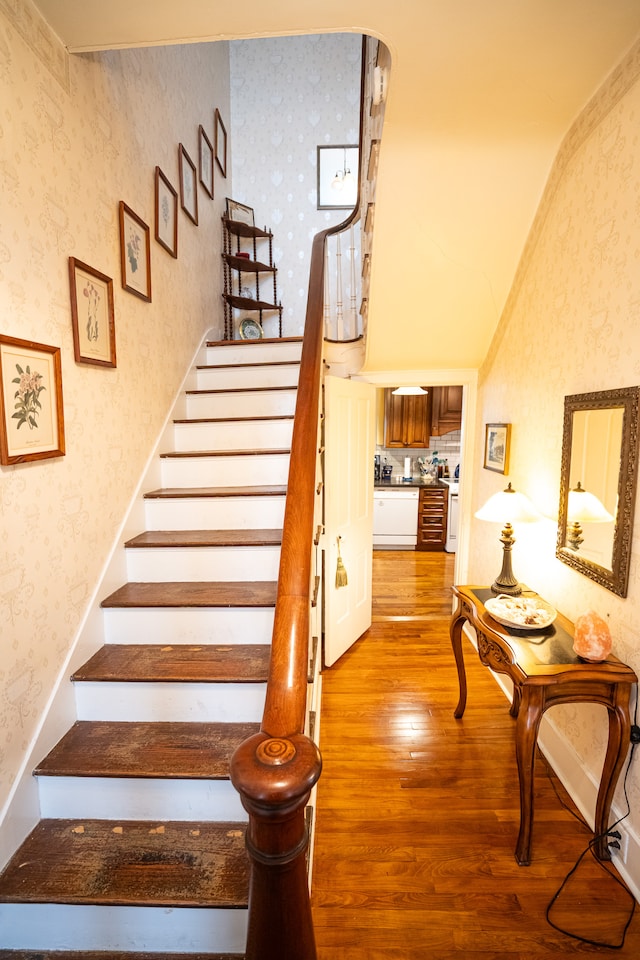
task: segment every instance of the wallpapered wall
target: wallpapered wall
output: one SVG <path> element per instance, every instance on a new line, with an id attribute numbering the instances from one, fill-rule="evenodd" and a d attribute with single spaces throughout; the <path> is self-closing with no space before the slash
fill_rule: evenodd
<path id="1" fill-rule="evenodd" d="M 0 1 L 0 333 L 61 347 L 67 456 L 0 469 L 0 809 L 4 802 L 84 614 L 144 466 L 204 332 L 220 317 L 220 218 L 226 189 L 216 172 L 217 199 L 213 203 L 199 187 L 200 226 L 195 226 L 179 211 L 179 256 L 176 261 L 153 240 L 154 168 L 157 163 L 177 188 L 179 141 L 196 161 L 198 124 L 202 122 L 212 139 L 214 107 L 229 117 L 228 45 L 224 44 L 146 49 L 69 57 L 26 0 Z M 67 261 L 71 254 L 114 279 L 117 369 L 103 369 L 74 363 Z M 117 204 L 122 198 L 151 228 L 152 303 L 146 303 L 121 289 Z"/>
<path id="2" fill-rule="evenodd" d="M 564 395 L 640 384 L 640 44 L 607 81 L 568 134 L 558 156 L 529 239 L 503 319 L 482 372 L 479 396 L 478 449 L 482 450 L 485 422 L 512 422 L 510 480 L 551 517 L 558 506 Z M 535 525 L 520 525 L 513 553 L 514 573 L 572 619 L 591 608 L 609 620 L 615 654 L 640 671 L 640 508 L 636 512 L 628 598 L 622 600 L 555 559 L 556 524 L 549 519 Z M 572 705 L 552 708 L 549 715 L 568 740 L 597 783 L 607 738 L 603 708 Z M 499 533 L 495 525 L 473 521 L 470 582 L 490 582 L 500 569 Z M 476 508 L 492 493 L 506 485 L 505 478 L 477 467 L 474 475 Z M 640 835 L 640 769 L 636 761 L 629 776 L 630 822 L 636 835 Z M 626 807 L 619 786 L 617 796 L 622 812 Z"/>
<path id="3" fill-rule="evenodd" d="M 278 268 L 278 292 L 283 305 L 283 334 L 291 336 L 301 334 L 304 328 L 311 243 L 315 233 L 346 218 L 348 210 L 317 211 L 316 172 L 317 145 L 358 143 L 361 51 L 361 35 L 352 34 L 330 34 L 240 41 L 230 43 L 231 109 L 233 128 L 233 170 L 234 198 L 254 208 L 257 225 L 270 227 L 274 234 L 274 258 Z M 277 322 L 265 317 L 265 331 L 272 336 Z"/>

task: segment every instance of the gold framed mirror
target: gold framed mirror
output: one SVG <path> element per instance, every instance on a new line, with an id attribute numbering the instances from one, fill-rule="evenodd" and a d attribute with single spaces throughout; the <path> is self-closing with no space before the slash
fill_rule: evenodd
<path id="1" fill-rule="evenodd" d="M 637 475 L 639 386 L 565 397 L 558 532 L 556 557 L 584 575 L 622 597 L 627 595 Z"/>

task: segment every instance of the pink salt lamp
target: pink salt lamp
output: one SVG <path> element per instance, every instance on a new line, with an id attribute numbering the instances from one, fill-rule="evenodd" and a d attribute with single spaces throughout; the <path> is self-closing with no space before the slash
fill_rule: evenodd
<path id="1" fill-rule="evenodd" d="M 598 614 L 591 610 L 578 617 L 575 623 L 573 648 L 578 657 L 587 661 L 598 662 L 604 661 L 609 656 L 612 646 L 611 634 L 607 624 Z"/>

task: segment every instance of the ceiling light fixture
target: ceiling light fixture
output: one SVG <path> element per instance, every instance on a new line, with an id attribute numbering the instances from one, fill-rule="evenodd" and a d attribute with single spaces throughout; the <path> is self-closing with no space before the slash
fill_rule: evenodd
<path id="1" fill-rule="evenodd" d="M 344 156 L 343 161 L 343 166 L 342 170 L 338 169 L 331 183 L 331 188 L 337 191 L 341 191 L 343 188 L 352 189 L 355 185 L 355 180 L 347 164 L 346 152 L 346 148 L 343 148 L 343 152 Z"/>
<path id="2" fill-rule="evenodd" d="M 425 395 L 429 392 L 425 390 L 420 386 L 401 386 L 391 391 L 395 395 L 404 395 L 408 396 L 421 395 Z"/>

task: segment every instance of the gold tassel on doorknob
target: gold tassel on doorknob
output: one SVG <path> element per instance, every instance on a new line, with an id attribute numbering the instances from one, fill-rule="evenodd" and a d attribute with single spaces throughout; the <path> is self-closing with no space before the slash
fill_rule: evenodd
<path id="1" fill-rule="evenodd" d="M 336 574 L 335 581 L 335 587 L 338 588 L 347 586 L 348 582 L 347 574 L 340 552 L 340 540 L 342 539 L 339 535 L 337 538 L 337 545 L 338 553 Z"/>

